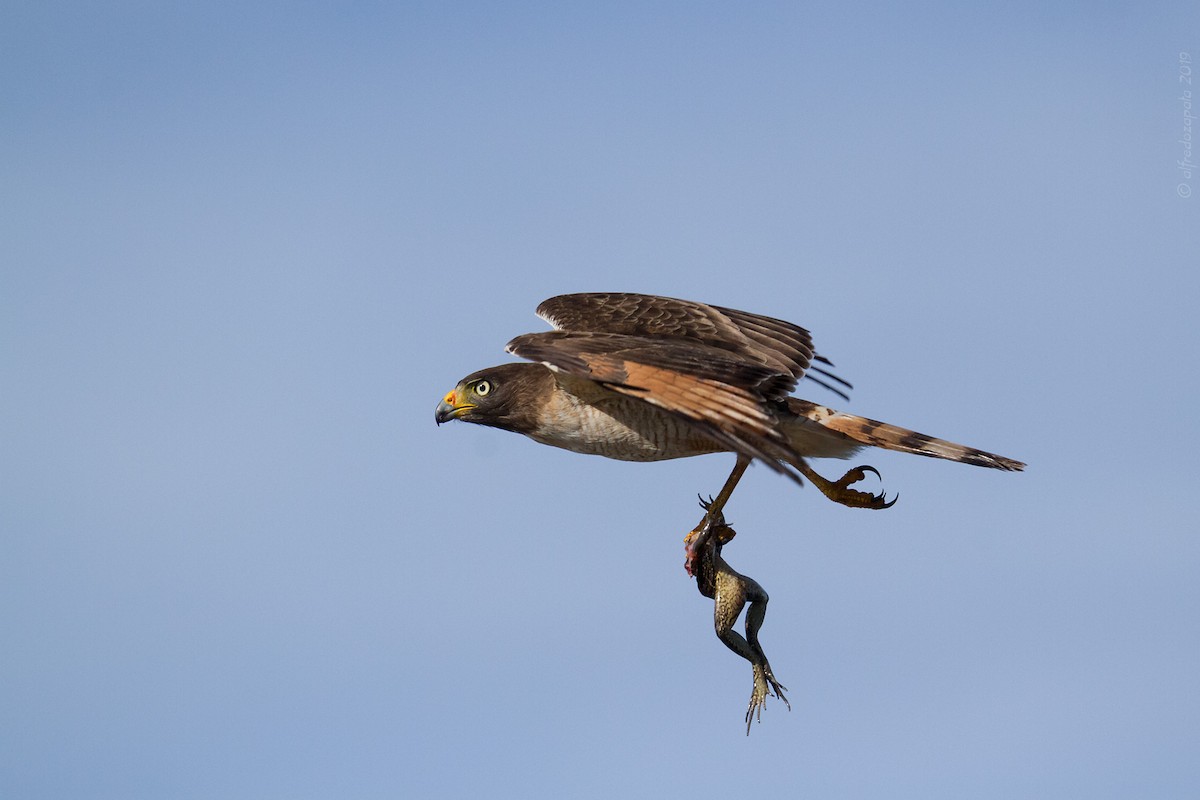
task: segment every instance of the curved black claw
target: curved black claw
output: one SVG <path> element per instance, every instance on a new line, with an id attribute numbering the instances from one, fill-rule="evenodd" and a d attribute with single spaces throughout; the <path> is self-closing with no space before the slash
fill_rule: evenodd
<path id="1" fill-rule="evenodd" d="M 861 465 L 848 471 L 837 481 L 829 485 L 831 490 L 825 493 L 832 499 L 847 506 L 875 509 L 883 509 L 891 507 L 898 499 L 898 495 L 888 502 L 884 491 L 876 494 L 850 489 L 850 486 L 865 479 L 867 472 L 871 472 L 881 479 L 879 471 L 870 465 Z"/>
<path id="2" fill-rule="evenodd" d="M 881 475 L 877 469 L 869 465 L 860 465 L 847 472 L 835 485 L 842 486 L 847 486 L 851 484 L 865 479 L 865 472 L 871 472 L 881 479 Z M 853 476 L 854 480 L 848 480 Z"/>

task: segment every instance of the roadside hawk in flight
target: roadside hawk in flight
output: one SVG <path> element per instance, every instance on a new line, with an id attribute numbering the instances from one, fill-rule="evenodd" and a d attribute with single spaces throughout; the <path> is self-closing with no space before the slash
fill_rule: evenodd
<path id="1" fill-rule="evenodd" d="M 717 452 L 736 453 L 735 468 L 705 514 L 715 520 L 750 462 L 755 459 L 801 483 L 803 475 L 832 500 L 854 507 L 883 508 L 892 505 L 884 497 L 848 488 L 874 468 L 857 467 L 835 482 L 817 475 L 805 461 L 809 458 L 848 458 L 866 445 L 1003 470 L 1023 470 L 1025 463 L 790 396 L 801 378 L 806 377 L 845 397 L 849 385 L 825 369 L 832 364 L 815 352 L 809 330 L 779 319 L 698 302 L 634 293 L 582 293 L 556 296 L 538 305 L 537 314 L 556 330 L 519 335 L 505 349 L 534 363 L 511 363 L 477 371 L 461 380 L 439 403 L 434 414 L 438 424 L 456 419 L 518 432 L 546 445 L 628 461 L 657 461 Z"/>

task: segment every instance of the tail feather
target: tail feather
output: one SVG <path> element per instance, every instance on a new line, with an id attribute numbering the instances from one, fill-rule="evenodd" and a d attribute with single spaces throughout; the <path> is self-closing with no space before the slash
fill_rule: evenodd
<path id="1" fill-rule="evenodd" d="M 796 398 L 787 398 L 787 404 L 789 411 L 855 443 L 997 469 L 1009 471 L 1021 471 L 1027 466 L 1023 462 L 933 437 L 894 425 L 842 412 Z"/>

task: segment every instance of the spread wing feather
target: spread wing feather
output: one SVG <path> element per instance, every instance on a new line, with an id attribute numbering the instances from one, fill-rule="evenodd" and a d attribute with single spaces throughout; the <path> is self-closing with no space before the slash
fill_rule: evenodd
<path id="1" fill-rule="evenodd" d="M 752 362 L 789 375 L 797 381 L 804 376 L 814 359 L 829 363 L 814 353 L 811 335 L 806 329 L 779 319 L 681 299 L 630 293 L 581 293 L 556 296 L 538 305 L 537 314 L 557 329 L 567 331 L 617 334 L 691 341 L 734 354 L 739 361 Z"/>

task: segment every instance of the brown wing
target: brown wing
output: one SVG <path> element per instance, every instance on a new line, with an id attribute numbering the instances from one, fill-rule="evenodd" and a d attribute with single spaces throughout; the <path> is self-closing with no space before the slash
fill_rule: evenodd
<path id="1" fill-rule="evenodd" d="M 553 369 L 593 381 L 613 391 L 639 399 L 679 416 L 730 450 L 761 459 L 776 470 L 791 475 L 777 462 L 794 455 L 767 404 L 769 399 L 784 397 L 796 379 L 789 373 L 726 350 L 684 337 L 638 335 L 579 331 L 555 331 L 517 336 L 505 348 L 516 355 L 546 364 Z"/>
<path id="2" fill-rule="evenodd" d="M 537 314 L 560 330 L 612 333 L 641 336 L 674 337 L 698 342 L 737 354 L 742 359 L 751 360 L 789 374 L 796 380 L 806 377 L 846 399 L 851 385 L 814 362 L 831 366 L 831 362 L 814 351 L 811 334 L 804 328 L 782 320 L 718 306 L 667 297 L 629 293 L 578 293 L 553 297 L 538 305 Z"/>
<path id="3" fill-rule="evenodd" d="M 732 353 L 741 360 L 756 362 L 799 379 L 807 369 L 813 357 L 811 336 L 807 330 L 783 321 L 695 302 L 658 296 L 626 293 L 581 293 L 553 297 L 538 305 L 537 314 L 559 330 L 685 339 Z"/>

